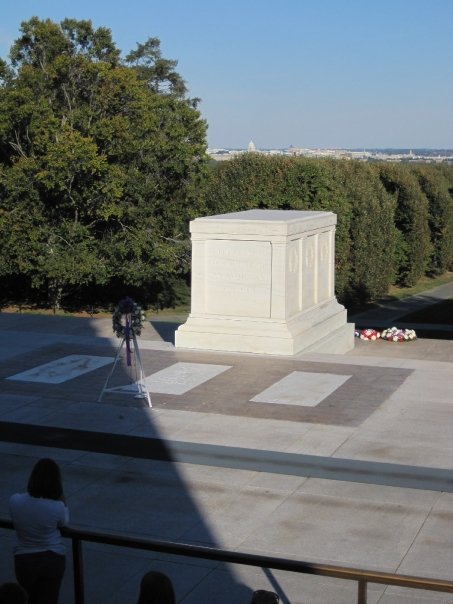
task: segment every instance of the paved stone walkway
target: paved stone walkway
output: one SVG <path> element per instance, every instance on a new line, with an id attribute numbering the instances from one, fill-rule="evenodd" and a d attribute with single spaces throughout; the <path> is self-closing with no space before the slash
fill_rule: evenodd
<path id="1" fill-rule="evenodd" d="M 412 313 L 447 299 L 453 298 L 453 282 L 451 282 L 434 288 L 416 295 L 399 300 L 384 303 L 369 310 L 351 315 L 349 320 L 358 324 L 363 325 L 368 322 L 376 327 L 389 327 L 391 322 L 398 321 L 400 327 L 403 328 L 409 327 L 415 329 L 423 328 L 433 330 L 441 330 L 445 332 L 449 332 L 453 331 L 453 325 L 425 324 L 424 325 L 413 323 L 409 325 L 404 322 L 404 317 Z M 403 321 L 399 320 L 403 317 Z"/>
<path id="2" fill-rule="evenodd" d="M 453 341 L 421 339 L 407 344 L 359 341 L 348 355 L 304 355 L 288 358 L 175 350 L 171 344 L 172 324 L 159 321 L 147 326 L 139 343 L 153 407 L 127 390 L 135 378 L 122 355 L 102 402 L 97 402 L 117 351 L 118 341 L 111 337 L 110 320 L 45 317 L 0 313 L 0 515 L 6 517 L 9 494 L 24 489 L 31 467 L 40 456 L 52 456 L 62 465 L 73 524 L 285 557 L 450 579 L 453 562 Z M 339 604 L 356 601 L 355 583 L 149 554 L 103 546 L 85 545 L 87 604 L 135 602 L 140 576 L 151 568 L 163 569 L 173 577 L 179 603 L 247 603 L 254 588 L 276 589 L 284 603 Z M 370 585 L 368 602 L 388 604 L 450 602 L 453 596 Z M 11 531 L 0 532 L 0 581 L 12 580 Z M 60 604 L 73 604 L 70 563 Z M 108 364 L 89 370 L 102 359 Z"/>

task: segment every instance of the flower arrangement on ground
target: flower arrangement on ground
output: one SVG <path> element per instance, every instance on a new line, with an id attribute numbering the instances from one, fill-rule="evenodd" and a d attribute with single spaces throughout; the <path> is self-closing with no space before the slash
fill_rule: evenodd
<path id="1" fill-rule="evenodd" d="M 359 339 L 370 341 L 374 341 L 380 338 L 381 336 L 380 332 L 374 329 L 368 328 L 367 329 L 357 330 L 355 332 L 355 336 L 361 338 Z"/>
<path id="2" fill-rule="evenodd" d="M 140 335 L 146 318 L 145 314 L 140 306 L 129 297 L 126 297 L 118 303 L 112 316 L 112 327 L 117 337 L 131 337 Z"/>
<path id="3" fill-rule="evenodd" d="M 415 330 L 409 329 L 400 329 L 396 327 L 392 327 L 382 331 L 381 338 L 388 341 L 399 342 L 404 342 L 411 341 L 415 340 L 417 336 Z"/>

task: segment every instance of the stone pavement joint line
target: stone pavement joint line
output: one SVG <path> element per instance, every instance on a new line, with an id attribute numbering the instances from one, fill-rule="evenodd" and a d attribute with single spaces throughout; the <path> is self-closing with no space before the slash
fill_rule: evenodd
<path id="1" fill-rule="evenodd" d="M 164 441 L 160 439 L 42 426 L 0 422 L 0 439 L 4 441 L 102 453 L 145 459 L 192 464 L 297 476 L 411 488 L 453 493 L 453 473 L 449 470 L 393 464 L 272 451 L 173 441 Z"/>

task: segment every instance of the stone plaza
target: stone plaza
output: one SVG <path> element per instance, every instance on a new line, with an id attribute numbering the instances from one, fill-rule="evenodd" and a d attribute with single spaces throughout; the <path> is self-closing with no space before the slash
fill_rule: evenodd
<path id="1" fill-rule="evenodd" d="M 121 363 L 101 404 L 97 400 L 120 342 L 112 336 L 110 319 L 80 319 L 0 313 L 1 392 L 0 397 L 0 517 L 8 518 L 8 496 L 25 488 L 30 470 L 38 458 L 50 455 L 62 468 L 72 525 L 255 553 L 450 580 L 453 566 L 453 340 L 422 339 L 402 344 L 356 341 L 353 349 L 345 354 L 303 352 L 292 357 L 174 348 L 173 335 L 180 322 L 151 321 L 139 341 L 152 408 L 134 396 L 132 369 Z M 356 600 L 355 582 L 236 566 L 104 546 L 84 545 L 86 601 L 90 604 L 136 602 L 140 577 L 151 568 L 163 570 L 173 578 L 179 603 L 248 603 L 253 589 L 273 589 L 284 604 L 345 604 Z M 452 595 L 369 584 L 368 602 L 375 604 L 451 603 Z M 13 579 L 12 531 L 0 531 L 0 582 Z M 360 317 L 372 327 L 385 320 L 395 322 L 404 307 Z M 60 604 L 73 604 L 70 553 Z M 452 286 L 445 286 L 424 296 L 425 302 L 451 293 Z M 157 445 L 165 445 L 166 456 L 156 454 Z"/>

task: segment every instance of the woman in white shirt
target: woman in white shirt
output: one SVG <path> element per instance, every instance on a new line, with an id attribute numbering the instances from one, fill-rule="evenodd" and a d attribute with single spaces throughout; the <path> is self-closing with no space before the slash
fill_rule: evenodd
<path id="1" fill-rule="evenodd" d="M 43 458 L 37 462 L 32 471 L 28 483 L 27 492 L 13 495 L 10 500 L 10 512 L 16 533 L 16 543 L 14 547 L 15 571 L 18 583 L 28 592 L 29 604 L 57 604 L 61 584 L 65 569 L 65 548 L 59 528 L 68 524 L 69 514 L 64 495 L 60 469 L 56 462 L 48 458 Z"/>

